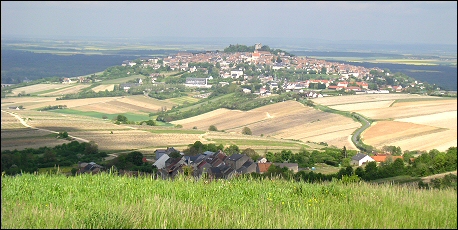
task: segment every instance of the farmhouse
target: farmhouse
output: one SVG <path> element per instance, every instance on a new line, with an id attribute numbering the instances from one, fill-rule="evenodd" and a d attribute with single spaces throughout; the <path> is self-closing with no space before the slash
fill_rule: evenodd
<path id="1" fill-rule="evenodd" d="M 271 162 L 263 162 L 265 163 L 258 162 L 257 165 L 256 173 L 262 174 L 267 172 L 269 168 L 272 164 Z"/>
<path id="2" fill-rule="evenodd" d="M 298 171 L 298 163 L 274 163 L 272 164 L 281 168 L 285 167 L 289 169 L 290 170 L 291 170 L 295 173 L 299 172 Z"/>
<path id="3" fill-rule="evenodd" d="M 386 160 L 391 160 L 393 161 L 397 159 L 401 159 L 402 161 L 403 157 L 401 156 L 384 155 L 378 155 L 376 156 L 372 156 L 372 157 L 374 160 L 375 161 L 379 164 L 380 163 L 388 161 Z"/>
<path id="4" fill-rule="evenodd" d="M 120 84 L 120 88 L 127 92 L 130 88 L 138 86 L 140 86 L 140 84 L 138 83 L 122 83 L 124 84 Z"/>
<path id="5" fill-rule="evenodd" d="M 230 74 L 231 77 L 235 79 L 241 77 L 239 76 L 243 76 L 243 71 L 241 70 L 232 70 Z"/>
<path id="6" fill-rule="evenodd" d="M 104 169 L 104 167 L 97 164 L 93 162 L 87 163 L 82 162 L 78 164 L 79 169 L 78 170 L 76 173 L 77 174 L 82 174 L 87 173 L 96 174 L 100 172 Z"/>
<path id="7" fill-rule="evenodd" d="M 351 164 L 354 165 L 360 166 L 365 163 L 374 161 L 374 159 L 369 156 L 365 154 L 358 153 L 358 154 L 352 157 L 351 160 Z"/>
<path id="8" fill-rule="evenodd" d="M 194 87 L 211 88 L 211 85 L 208 85 L 208 79 L 206 78 L 186 78 L 185 86 L 190 87 Z"/>

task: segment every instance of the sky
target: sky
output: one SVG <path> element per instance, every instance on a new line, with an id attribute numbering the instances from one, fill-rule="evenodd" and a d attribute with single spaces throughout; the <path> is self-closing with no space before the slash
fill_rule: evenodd
<path id="1" fill-rule="evenodd" d="M 95 1 L 57 2 L 36 2 L 1 1 L 1 37 L 16 36 L 31 38 L 48 37 L 52 38 L 65 37 L 87 37 L 139 39 L 157 37 L 166 37 L 204 39 L 239 38 L 282 38 L 296 40 L 312 40 L 350 42 L 367 42 L 413 44 L 440 44 L 457 45 L 457 1 L 436 2 L 429 1 L 374 1 L 323 2 L 297 1 L 236 1 L 232 2 L 228 1 L 167 1 L 163 2 L 153 1 L 99 2 Z"/>

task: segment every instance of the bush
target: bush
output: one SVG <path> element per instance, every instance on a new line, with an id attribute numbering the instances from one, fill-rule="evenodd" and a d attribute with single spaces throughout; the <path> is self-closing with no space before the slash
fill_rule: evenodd
<path id="1" fill-rule="evenodd" d="M 252 132 L 250 128 L 246 127 L 244 127 L 242 131 L 242 134 L 247 135 L 252 135 Z"/>
<path id="2" fill-rule="evenodd" d="M 209 128 L 209 131 L 218 131 L 215 125 L 211 125 Z"/>

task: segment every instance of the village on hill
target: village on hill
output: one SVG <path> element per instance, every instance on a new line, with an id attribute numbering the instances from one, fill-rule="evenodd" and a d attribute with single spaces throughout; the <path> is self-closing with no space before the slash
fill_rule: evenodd
<path id="1" fill-rule="evenodd" d="M 399 73 L 390 73 L 388 69 L 369 68 L 305 57 L 299 57 L 278 49 L 274 50 L 259 43 L 253 46 L 253 51 L 237 52 L 237 47 L 247 48 L 247 46 L 239 45 L 231 45 L 223 51 L 208 51 L 196 53 L 181 52 L 161 58 L 142 58 L 124 61 L 121 66 L 139 69 L 150 69 L 151 74 L 143 74 L 150 79 L 138 79 L 138 81 L 120 84 L 120 88 L 127 92 L 132 88 L 138 87 L 147 84 L 159 85 L 164 84 L 163 72 L 170 71 L 177 71 L 181 73 L 188 73 L 189 77 L 180 81 L 184 86 L 197 88 L 208 89 L 215 85 L 225 86 L 232 82 L 240 85 L 245 93 L 252 93 L 261 96 L 268 96 L 275 93 L 292 91 L 302 93 L 306 92 L 309 98 L 328 96 L 320 91 L 334 91 L 349 94 L 408 93 L 425 93 L 429 90 L 441 90 L 437 86 L 424 83 Z M 76 78 L 63 78 L 62 83 L 66 84 L 80 82 L 80 83 L 101 82 L 95 77 L 80 77 Z M 133 71 L 126 74 L 138 74 Z M 253 88 L 254 82 L 259 86 Z M 199 95 L 204 98 L 209 95 Z"/>

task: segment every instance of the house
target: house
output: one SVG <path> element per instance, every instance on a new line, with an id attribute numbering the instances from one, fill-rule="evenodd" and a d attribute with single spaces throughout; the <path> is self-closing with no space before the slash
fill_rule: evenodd
<path id="1" fill-rule="evenodd" d="M 239 76 L 243 76 L 243 71 L 241 70 L 232 70 L 230 74 L 231 77 L 235 79 L 241 77 Z"/>
<path id="2" fill-rule="evenodd" d="M 400 84 L 399 86 L 393 86 L 392 89 L 396 92 L 402 92 L 403 88 Z"/>
<path id="3" fill-rule="evenodd" d="M 243 166 L 248 160 L 251 160 L 251 158 L 244 154 L 232 154 L 231 156 L 227 157 L 225 161 L 224 162 L 235 170 L 237 170 Z"/>
<path id="4" fill-rule="evenodd" d="M 349 86 L 345 88 L 346 92 L 355 91 L 361 91 L 361 88 L 357 86 Z"/>
<path id="5" fill-rule="evenodd" d="M 348 82 L 338 82 L 337 86 L 345 88 L 348 86 Z"/>
<path id="6" fill-rule="evenodd" d="M 165 154 L 168 155 L 174 152 L 179 152 L 179 151 L 172 147 L 167 147 L 167 149 L 156 149 L 154 153 L 155 153 L 155 159 L 158 160 L 161 156 Z"/>
<path id="7" fill-rule="evenodd" d="M 246 88 L 244 88 L 241 90 L 245 93 L 251 93 L 251 90 Z"/>
<path id="8" fill-rule="evenodd" d="M 269 168 L 272 164 L 271 162 L 263 162 L 265 163 L 258 162 L 257 164 L 257 168 L 256 172 L 260 174 L 262 174 L 267 172 Z"/>
<path id="9" fill-rule="evenodd" d="M 62 84 L 67 84 L 74 83 L 74 81 L 73 81 L 69 78 L 64 78 L 62 82 Z"/>
<path id="10" fill-rule="evenodd" d="M 267 161 L 268 160 L 264 157 L 263 157 L 256 162 L 258 163 L 266 163 Z"/>
<path id="11" fill-rule="evenodd" d="M 386 161 L 390 159 L 390 160 L 395 161 L 393 160 L 399 159 L 403 160 L 403 157 L 401 156 L 395 156 L 389 155 L 383 154 L 385 155 L 380 155 L 372 156 L 372 159 L 378 163 L 386 162 Z"/>
<path id="12" fill-rule="evenodd" d="M 354 165 L 360 166 L 365 163 L 375 161 L 374 159 L 367 155 L 365 154 L 359 153 L 357 154 L 351 158 L 351 164 Z"/>
<path id="13" fill-rule="evenodd" d="M 252 173 L 257 171 L 257 163 L 254 162 L 250 159 L 244 163 L 240 168 L 235 171 L 238 173 L 243 174 Z"/>
<path id="14" fill-rule="evenodd" d="M 78 168 L 79 168 L 76 174 L 80 174 L 87 173 L 96 174 L 100 172 L 104 169 L 104 167 L 97 164 L 93 162 L 87 163 L 82 162 L 78 164 Z"/>
<path id="15" fill-rule="evenodd" d="M 336 90 L 337 91 L 343 89 L 343 87 L 339 86 L 329 86 L 328 89 L 332 90 Z"/>
<path id="16" fill-rule="evenodd" d="M 161 157 L 160 156 L 153 165 L 157 167 L 159 169 L 161 169 L 165 167 L 166 166 L 165 163 L 170 157 L 166 154 L 162 154 Z"/>
<path id="17" fill-rule="evenodd" d="M 274 163 L 272 164 L 281 168 L 285 167 L 289 169 L 290 170 L 291 170 L 295 173 L 299 172 L 298 171 L 298 163 Z"/>
<path id="18" fill-rule="evenodd" d="M 211 86 L 212 85 L 208 85 L 208 79 L 206 78 L 186 78 L 186 81 L 184 85 L 188 87 L 195 87 L 210 88 Z"/>
<path id="19" fill-rule="evenodd" d="M 123 83 L 121 84 L 120 85 L 120 89 L 123 89 L 126 93 L 130 88 L 134 87 L 137 87 L 141 85 L 138 83 Z"/>
<path id="20" fill-rule="evenodd" d="M 368 89 L 368 83 L 364 82 L 356 82 L 357 85 L 363 89 Z"/>
<path id="21" fill-rule="evenodd" d="M 211 167 L 208 172 L 209 177 L 215 179 L 229 179 L 235 174 L 235 170 L 231 167 L 228 165 L 223 165 L 223 164 L 217 167 Z"/>

